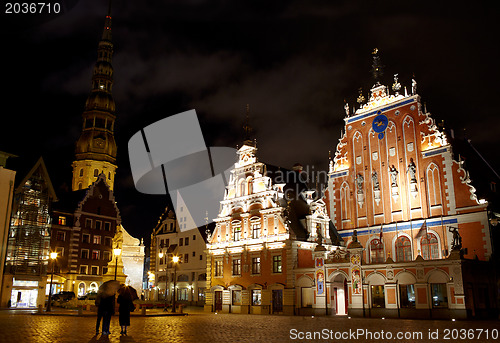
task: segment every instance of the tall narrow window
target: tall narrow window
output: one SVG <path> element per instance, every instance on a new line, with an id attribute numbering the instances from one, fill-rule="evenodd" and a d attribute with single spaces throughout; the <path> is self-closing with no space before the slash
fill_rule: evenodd
<path id="1" fill-rule="evenodd" d="M 380 239 L 373 239 L 370 243 L 370 259 L 371 263 L 383 263 L 384 261 L 384 249 L 383 244 Z"/>
<path id="2" fill-rule="evenodd" d="M 235 227 L 234 230 L 234 241 L 239 241 L 241 236 L 241 227 Z"/>
<path id="3" fill-rule="evenodd" d="M 437 237 L 432 233 L 428 233 L 426 236 L 422 237 L 420 242 L 422 253 L 422 257 L 427 260 L 432 259 L 438 259 L 439 257 L 439 247 Z"/>
<path id="4" fill-rule="evenodd" d="M 383 308 L 385 307 L 385 303 L 384 286 L 382 285 L 372 285 L 371 287 L 372 301 L 372 307 L 377 308 Z"/>
<path id="5" fill-rule="evenodd" d="M 233 276 L 237 276 L 241 275 L 241 259 L 233 259 L 232 262 L 232 274 Z"/>
<path id="6" fill-rule="evenodd" d="M 396 248 L 396 258 L 398 262 L 405 261 L 412 261 L 411 243 L 409 239 L 405 236 L 402 236 L 397 239 L 395 246 Z"/>
<path id="7" fill-rule="evenodd" d="M 282 256 L 280 255 L 276 255 L 274 256 L 273 257 L 273 273 L 281 273 L 282 271 Z"/>
<path id="8" fill-rule="evenodd" d="M 261 266 L 260 257 L 253 257 L 252 260 L 252 274 L 260 274 L 261 268 Z"/>
<path id="9" fill-rule="evenodd" d="M 252 227 L 252 238 L 255 239 L 259 238 L 260 236 L 260 224 L 253 224 Z"/>
<path id="10" fill-rule="evenodd" d="M 222 260 L 218 260 L 216 261 L 215 262 L 214 270 L 215 269 L 214 273 L 216 277 L 221 276 L 223 276 L 223 262 Z"/>
<path id="11" fill-rule="evenodd" d="M 400 307 L 403 308 L 414 308 L 415 306 L 415 289 L 413 284 L 401 285 L 400 283 L 399 287 L 400 291 Z"/>

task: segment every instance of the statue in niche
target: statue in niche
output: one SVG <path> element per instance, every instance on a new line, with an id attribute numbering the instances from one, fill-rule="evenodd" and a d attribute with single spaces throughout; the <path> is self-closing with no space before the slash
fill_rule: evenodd
<path id="1" fill-rule="evenodd" d="M 462 239 L 458 231 L 458 228 L 454 227 L 450 227 L 449 230 L 453 235 L 453 239 L 451 245 L 452 246 L 452 250 L 460 250 L 462 247 Z"/>
<path id="2" fill-rule="evenodd" d="M 380 190 L 379 182 L 378 179 L 378 175 L 376 171 L 373 171 L 372 176 L 373 189 L 376 191 Z"/>
<path id="3" fill-rule="evenodd" d="M 410 177 L 410 183 L 417 183 L 416 174 L 416 166 L 413 160 L 413 158 L 410 158 L 410 163 L 408 166 L 407 174 L 408 173 Z"/>
<path id="4" fill-rule="evenodd" d="M 363 185 L 364 179 L 362 175 L 360 174 L 358 174 L 355 180 L 356 181 L 357 189 L 358 189 L 357 192 L 359 194 L 363 193 Z"/>
<path id="5" fill-rule="evenodd" d="M 357 242 L 358 242 L 357 235 L 357 230 L 354 230 L 352 234 L 352 243 Z"/>
<path id="6" fill-rule="evenodd" d="M 389 173 L 391 178 L 391 186 L 394 187 L 398 187 L 397 180 L 398 171 L 397 170 L 393 164 L 389 169 Z"/>

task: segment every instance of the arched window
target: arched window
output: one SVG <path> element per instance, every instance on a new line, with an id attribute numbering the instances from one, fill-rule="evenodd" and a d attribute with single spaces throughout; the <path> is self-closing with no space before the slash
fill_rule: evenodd
<path id="1" fill-rule="evenodd" d="M 92 282 L 89 287 L 89 292 L 97 292 L 99 287 L 98 286 L 96 282 Z"/>
<path id="2" fill-rule="evenodd" d="M 408 237 L 404 236 L 400 236 L 396 241 L 395 248 L 396 246 L 396 256 L 397 262 L 408 261 L 412 261 L 411 243 Z"/>
<path id="3" fill-rule="evenodd" d="M 78 296 L 82 296 L 85 295 L 85 283 L 81 282 L 78 287 Z"/>
<path id="4" fill-rule="evenodd" d="M 380 239 L 376 238 L 378 239 L 373 239 L 370 243 L 370 259 L 371 263 L 383 263 L 385 258 L 384 253 L 384 248 L 383 244 Z"/>
<path id="5" fill-rule="evenodd" d="M 94 169 L 94 177 L 96 177 L 100 174 L 99 173 L 98 169 Z"/>
<path id="6" fill-rule="evenodd" d="M 250 178 L 247 178 L 247 194 L 249 195 L 253 193 L 253 181 L 252 177 L 248 177 Z"/>
<path id="7" fill-rule="evenodd" d="M 420 245 L 421 245 L 422 257 L 427 260 L 430 259 L 438 259 L 439 257 L 439 247 L 437 237 L 432 233 L 427 233 L 427 235 L 421 238 Z"/>
<path id="8" fill-rule="evenodd" d="M 178 282 L 188 282 L 189 280 L 189 279 L 188 275 L 182 274 L 178 276 L 177 279 Z"/>
<path id="9" fill-rule="evenodd" d="M 78 185 L 78 189 L 81 190 L 83 187 L 82 183 L 80 182 Z"/>
<path id="10" fill-rule="evenodd" d="M 79 172 L 79 176 L 82 177 L 84 172 L 82 167 Z"/>
<path id="11" fill-rule="evenodd" d="M 244 178 L 243 180 L 242 178 L 239 182 L 238 195 L 240 196 L 244 196 L 245 194 L 245 190 L 246 186 Z"/>

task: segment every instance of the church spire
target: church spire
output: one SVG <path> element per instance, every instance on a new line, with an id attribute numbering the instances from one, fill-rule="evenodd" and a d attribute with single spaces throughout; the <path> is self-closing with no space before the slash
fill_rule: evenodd
<path id="1" fill-rule="evenodd" d="M 112 58 L 113 54 L 111 6 L 110 0 L 101 39 L 98 44 L 97 55 L 97 60 L 93 70 L 91 86 L 91 90 L 86 102 L 83 114 L 83 123 L 82 132 L 76 144 L 75 157 L 73 164 L 73 174 L 72 189 L 75 190 L 88 188 L 97 178 L 99 174 L 104 173 L 108 184 L 112 190 L 116 167 L 116 158 L 117 148 L 114 136 L 115 112 L 115 103 L 112 96 L 113 76 Z"/>
<path id="2" fill-rule="evenodd" d="M 249 123 L 249 116 L 250 112 L 249 108 L 249 104 L 247 104 L 246 107 L 246 114 L 245 123 L 243 127 L 244 131 L 244 144 L 247 145 L 253 146 L 256 144 L 255 143 L 251 138 L 251 134 L 253 130 Z"/>

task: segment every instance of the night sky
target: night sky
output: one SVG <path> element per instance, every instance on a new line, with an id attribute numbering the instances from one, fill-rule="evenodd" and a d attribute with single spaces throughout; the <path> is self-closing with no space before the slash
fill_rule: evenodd
<path id="1" fill-rule="evenodd" d="M 115 135 L 118 145 L 118 165 L 115 193 L 125 228 L 134 236 L 148 238 L 167 202 L 166 196 L 143 195 L 134 190 L 126 148 L 129 138 L 143 127 L 171 115 L 191 109 L 197 110 L 207 146 L 236 146 L 242 143 L 246 103 L 250 104 L 250 123 L 254 130 L 260 161 L 287 168 L 298 162 L 326 171 L 329 150 L 334 151 L 344 122 L 344 98 L 353 108 L 361 86 L 366 97 L 374 81 L 370 73 L 372 49 L 378 48 L 384 69 L 382 83 L 391 86 L 394 74 L 398 72 L 400 82 L 410 90 L 413 74 L 418 84 L 418 91 L 433 117 L 448 129 L 453 129 L 457 137 L 468 137 L 494 168 L 499 169 L 500 117 L 498 108 L 499 52 L 498 8 L 495 2 L 477 1 L 468 4 L 413 1 L 386 2 L 370 1 L 195 1 L 113 1 L 114 83 L 113 95 L 117 104 Z M 0 150 L 20 156 L 8 161 L 7 167 L 25 174 L 40 156 L 44 157 L 56 192 L 70 186 L 75 143 L 81 130 L 81 116 L 90 87 L 91 75 L 107 9 L 107 0 L 63 1 L 63 14 L 55 16 L 2 14 L 1 23 L 2 55 L 2 132 L 0 136 Z"/>

